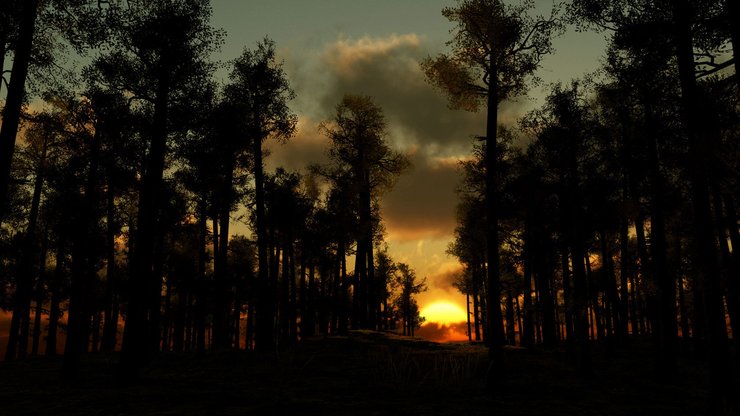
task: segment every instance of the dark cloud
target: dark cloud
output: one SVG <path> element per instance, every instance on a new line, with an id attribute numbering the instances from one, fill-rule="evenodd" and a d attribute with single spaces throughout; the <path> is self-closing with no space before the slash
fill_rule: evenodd
<path id="1" fill-rule="evenodd" d="M 322 57 L 332 77 L 321 99 L 323 108 L 332 108 L 347 93 L 373 96 L 384 111 L 390 128 L 397 135 L 391 139 L 407 145 L 414 143 L 425 146 L 424 153 L 445 154 L 467 152 L 471 135 L 483 134 L 485 114 L 449 110 L 445 96 L 427 83 L 418 64 L 427 54 L 422 47 L 422 39 L 415 35 L 403 35 L 384 38 L 365 38 L 355 41 L 341 40 L 330 46 Z"/>
<path id="2" fill-rule="evenodd" d="M 438 160 L 430 159 L 418 152 L 412 157 L 413 169 L 399 178 L 397 184 L 389 193 L 384 196 L 382 204 L 384 219 L 393 239 L 404 241 L 413 240 L 421 238 L 437 238 L 449 236 L 453 233 L 455 226 L 455 208 L 457 201 L 455 189 L 459 181 L 459 173 L 456 160 Z"/>
<path id="3" fill-rule="evenodd" d="M 265 145 L 269 154 L 265 161 L 268 168 L 273 169 L 279 166 L 291 171 L 304 171 L 306 167 L 312 164 L 317 164 L 326 163 L 328 159 L 327 155 L 327 151 L 329 144 L 328 139 L 319 132 L 317 122 L 309 118 L 301 117 L 298 122 L 296 135 L 288 141 L 284 143 L 277 142 L 273 140 L 268 140 Z"/>
<path id="4" fill-rule="evenodd" d="M 457 197 L 454 191 L 460 179 L 456 161 L 471 154 L 473 137 L 485 133 L 485 112 L 475 113 L 448 109 L 446 96 L 427 83 L 418 63 L 428 54 L 424 39 L 414 34 L 405 34 L 379 38 L 341 39 L 327 45 L 318 58 L 305 51 L 283 51 L 287 70 L 298 97 L 293 105 L 302 117 L 298 135 L 287 146 L 272 145 L 271 167 L 282 165 L 291 169 L 299 169 L 307 164 L 325 160 L 326 139 L 317 132 L 317 122 L 332 118 L 336 106 L 347 93 L 372 96 L 383 110 L 389 129 L 389 140 L 396 149 L 412 154 L 414 168 L 400 177 L 395 187 L 383 197 L 383 213 L 390 240 L 406 241 L 427 238 L 449 238 L 454 232 Z M 519 104 L 505 104 L 499 112 L 499 119 L 502 123 L 512 120 Z"/>
<path id="5" fill-rule="evenodd" d="M 455 263 L 455 267 L 440 270 L 438 273 L 427 276 L 428 286 L 444 290 L 455 294 L 459 294 L 458 290 L 452 286 L 457 277 L 462 271 L 462 265 Z"/>
<path id="6" fill-rule="evenodd" d="M 462 341 L 468 339 L 467 332 L 467 323 L 465 322 L 455 323 L 447 325 L 434 322 L 426 323 L 420 328 L 416 330 L 415 335 L 436 342 Z"/>

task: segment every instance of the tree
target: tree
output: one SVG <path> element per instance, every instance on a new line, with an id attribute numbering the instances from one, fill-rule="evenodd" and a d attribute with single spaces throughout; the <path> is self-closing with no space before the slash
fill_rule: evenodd
<path id="1" fill-rule="evenodd" d="M 403 323 L 402 335 L 414 336 L 415 330 L 419 328 L 423 322 L 423 318 L 419 314 L 418 304 L 415 298 L 416 295 L 427 290 L 426 278 L 419 281 L 414 270 L 410 268 L 408 264 L 402 263 L 397 264 L 398 271 L 395 282 L 398 291 L 395 303 Z"/>
<path id="2" fill-rule="evenodd" d="M 721 63 L 715 62 L 726 40 L 737 41 L 737 29 L 730 23 L 737 10 L 734 2 L 690 1 L 683 0 L 671 2 L 623 1 L 606 3 L 589 0 L 578 0 L 571 7 L 571 13 L 584 24 L 628 34 L 629 46 L 645 41 L 643 34 L 650 34 L 652 39 L 657 34 L 665 38 L 672 66 L 677 73 L 674 85 L 680 87 L 681 118 L 687 143 L 687 165 L 684 170 L 691 186 L 691 199 L 693 215 L 693 250 L 698 276 L 698 286 L 703 293 L 702 309 L 707 323 L 708 354 L 710 366 L 710 384 L 712 412 L 729 412 L 734 405 L 733 398 L 735 380 L 724 364 L 728 361 L 727 334 L 717 253 L 718 237 L 712 224 L 712 211 L 710 195 L 712 172 L 711 165 L 716 156 L 717 144 L 703 127 L 702 119 L 712 119 L 704 116 L 709 105 L 703 105 L 697 79 L 717 72 L 730 65 L 734 58 Z"/>
<path id="3" fill-rule="evenodd" d="M 294 98 L 294 93 L 290 87 L 282 66 L 275 56 L 275 43 L 268 39 L 263 39 L 254 50 L 244 50 L 243 54 L 233 63 L 234 67 L 230 75 L 230 83 L 226 88 L 225 94 L 245 119 L 245 139 L 251 143 L 252 149 L 255 190 L 255 229 L 258 257 L 258 276 L 257 317 L 255 347 L 260 350 L 270 350 L 275 344 L 273 329 L 276 310 L 272 295 L 275 288 L 270 285 L 268 275 L 267 231 L 266 226 L 263 155 L 262 144 L 268 138 L 285 141 L 293 135 L 298 118 L 288 109 L 288 102 Z"/>
<path id="4" fill-rule="evenodd" d="M 380 302 L 374 268 L 375 264 L 373 257 L 375 227 L 373 225 L 373 204 L 383 191 L 391 187 L 397 178 L 409 165 L 407 157 L 391 149 L 385 141 L 387 134 L 387 128 L 381 108 L 376 105 L 370 97 L 350 95 L 346 95 L 337 106 L 334 121 L 322 123 L 321 128 L 331 142 L 329 153 L 332 165 L 325 168 L 325 176 L 344 177 L 348 178 L 350 188 L 357 203 L 358 230 L 355 269 L 354 307 L 353 326 L 361 328 L 377 328 Z"/>
<path id="5" fill-rule="evenodd" d="M 488 343 L 492 356 L 497 355 L 500 348 L 504 343 L 503 319 L 500 307 L 500 273 L 498 219 L 497 148 L 498 106 L 503 101 L 521 94 L 526 90 L 525 82 L 539 66 L 542 57 L 552 51 L 551 38 L 562 28 L 557 18 L 558 7 L 554 8 L 549 18 L 531 18 L 527 12 L 534 7 L 533 2 L 525 2 L 515 6 L 505 4 L 499 0 L 458 0 L 457 6 L 443 9 L 442 14 L 457 25 L 453 38 L 448 44 L 453 49 L 450 55 L 442 55 L 424 60 L 421 65 L 430 82 L 448 94 L 451 107 L 476 111 L 485 103 L 487 114 L 486 140 L 488 144 L 485 155 L 486 169 L 485 191 L 487 252 L 488 318 L 487 324 L 491 335 Z"/>
<path id="6" fill-rule="evenodd" d="M 5 105 L 2 112 L 2 124 L 0 128 L 0 175 L 0 219 L 6 211 L 11 166 L 19 124 L 22 104 L 24 100 L 26 80 L 28 73 L 39 4 L 39 0 L 29 0 L 23 2 L 19 25 L 18 38 L 14 56 L 12 71 L 12 77 L 9 87 Z M 6 40 L 2 38 L 2 57 L 4 61 Z M 7 34 L 3 28 L 2 35 Z M 0 67 L 0 72 L 5 68 Z M 6 22 L 2 22 L 5 28 Z"/>
<path id="7" fill-rule="evenodd" d="M 131 101 L 150 117 L 146 135 L 150 143 L 141 178 L 136 226 L 133 241 L 135 249 L 131 256 L 130 296 L 124 333 L 120 367 L 124 377 L 133 376 L 137 367 L 145 362 L 152 345 L 159 345 L 158 340 L 152 340 L 151 328 L 159 323 L 159 298 L 151 295 L 161 291 L 161 276 L 155 276 L 155 248 L 161 234 L 158 224 L 166 156 L 168 152 L 168 140 L 174 129 L 170 123 L 174 109 L 198 93 L 212 67 L 207 60 L 210 53 L 220 45 L 223 34 L 210 26 L 211 7 L 206 0 L 170 0 L 159 2 L 127 2 L 127 6 L 112 3 L 105 14 L 109 35 L 108 46 L 87 71 L 109 88 L 121 91 L 132 97 Z"/>

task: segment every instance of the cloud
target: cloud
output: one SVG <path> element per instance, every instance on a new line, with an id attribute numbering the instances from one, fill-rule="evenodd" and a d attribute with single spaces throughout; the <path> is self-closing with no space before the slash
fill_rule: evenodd
<path id="1" fill-rule="evenodd" d="M 306 116 L 300 116 L 297 124 L 296 135 L 288 141 L 284 143 L 280 143 L 273 140 L 269 140 L 265 142 L 265 147 L 269 153 L 265 161 L 267 168 L 272 170 L 279 166 L 291 171 L 301 171 L 311 164 L 319 164 L 327 162 L 327 151 L 329 144 L 328 139 L 319 132 L 319 123 L 311 118 Z"/>
<path id="2" fill-rule="evenodd" d="M 388 233 L 388 238 L 392 240 L 401 241 L 417 240 L 423 238 L 438 238 L 449 237 L 453 234 L 456 220 L 455 211 L 457 200 L 455 189 L 460 179 L 460 175 L 456 163 L 452 163 L 447 159 L 431 159 L 418 152 L 412 156 L 413 169 L 400 177 L 395 187 L 382 198 L 382 210 Z"/>
<path id="3" fill-rule="evenodd" d="M 407 34 L 378 38 L 365 37 L 355 40 L 341 39 L 328 46 L 322 57 L 322 61 L 331 75 L 331 79 L 321 99 L 323 108 L 332 108 L 346 93 L 372 96 L 385 112 L 393 140 L 401 146 L 423 145 L 425 154 L 435 154 L 468 153 L 470 145 L 469 136 L 482 134 L 486 116 L 482 113 L 471 113 L 463 111 L 451 111 L 447 106 L 447 98 L 427 82 L 418 64 L 428 54 L 425 50 L 424 39 L 414 34 Z"/>
<path id="4" fill-rule="evenodd" d="M 454 291 L 454 293 L 459 294 L 456 288 L 452 286 L 457 275 L 459 275 L 463 268 L 462 264 L 457 261 L 449 261 L 439 266 L 438 273 L 427 276 L 428 284 L 431 286 L 449 291 Z"/>
<path id="5" fill-rule="evenodd" d="M 422 327 L 416 330 L 415 335 L 436 342 L 462 341 L 468 339 L 467 332 L 467 323 L 463 322 L 446 325 L 433 322 L 429 322 L 422 325 Z"/>
<path id="6" fill-rule="evenodd" d="M 447 97 L 427 82 L 419 64 L 431 50 L 424 37 L 413 33 L 380 37 L 342 38 L 325 45 L 320 53 L 310 50 L 281 50 L 281 57 L 285 59 L 286 70 L 297 93 L 293 107 L 301 116 L 296 137 L 286 145 L 270 144 L 271 156 L 268 160 L 269 166 L 282 166 L 297 171 L 310 163 L 325 162 L 327 141 L 317 130 L 318 123 L 333 118 L 336 106 L 345 94 L 370 95 L 383 110 L 389 131 L 388 141 L 392 147 L 411 156 L 414 168 L 400 177 L 395 187 L 383 196 L 382 208 L 389 240 L 402 241 L 425 239 L 450 239 L 454 233 L 457 197 L 454 191 L 459 181 L 458 160 L 470 156 L 475 136 L 485 134 L 485 112 L 473 113 L 447 108 Z M 505 104 L 499 110 L 499 120 L 505 122 L 514 120 L 519 104 Z"/>

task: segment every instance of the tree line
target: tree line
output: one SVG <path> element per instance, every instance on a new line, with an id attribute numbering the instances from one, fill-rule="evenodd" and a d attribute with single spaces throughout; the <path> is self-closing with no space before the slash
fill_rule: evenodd
<path id="1" fill-rule="evenodd" d="M 407 156 L 390 148 L 383 110 L 369 97 L 348 94 L 337 104 L 334 117 L 320 126 L 329 143 L 327 164 L 311 166 L 307 173 L 264 170 L 266 140 L 285 142 L 295 134 L 297 118 L 288 105 L 295 96 L 272 41 L 266 38 L 228 64 L 229 78 L 223 86 L 213 80 L 218 64 L 209 57 L 223 42 L 224 33 L 210 24 L 211 8 L 208 0 L 102 1 L 19 1 L 2 9 L 2 57 L 13 56 L 3 113 L 2 135 L 4 168 L 1 212 L 1 308 L 13 312 L 5 358 L 7 362 L 33 354 L 62 355 L 65 374 L 74 377 L 82 353 L 120 349 L 119 375 L 127 381 L 159 351 L 196 352 L 224 349 L 275 350 L 316 334 L 343 334 L 349 329 L 400 330 L 411 335 L 421 323 L 414 295 L 424 288 L 409 265 L 394 262 L 384 247 L 379 199 L 410 166 Z M 70 50 L 87 57 L 89 64 L 78 70 L 63 63 Z M 232 235 L 231 227 L 236 221 L 248 225 L 254 236 Z"/>
<path id="2" fill-rule="evenodd" d="M 464 179 L 460 186 L 456 238 L 447 250 L 465 265 L 455 285 L 473 302 L 468 332 L 487 342 L 493 357 L 499 356 L 504 343 L 553 348 L 563 343 L 582 374 L 591 374 L 591 340 L 602 340 L 610 351 L 627 347 L 636 336 L 648 336 L 652 341 L 657 372 L 666 379 L 677 372 L 677 358 L 688 353 L 708 361 L 712 414 L 734 411 L 736 391 L 736 364 L 739 295 L 738 230 L 738 86 L 735 59 L 738 13 L 735 1 L 625 1 L 605 2 L 582 0 L 556 5 L 549 16 L 531 16 L 532 2 L 512 6 L 495 0 L 462 0 L 442 12 L 456 25 L 448 54 L 428 58 L 421 64 L 430 82 L 448 94 L 452 108 L 487 111 L 488 129 L 469 160 L 462 163 Z M 583 79 L 552 85 L 542 107 L 526 114 L 516 126 L 499 126 L 496 114 L 499 102 L 520 96 L 545 55 L 552 52 L 552 40 L 569 22 L 581 30 L 598 30 L 607 36 L 608 46 L 598 72 Z"/>

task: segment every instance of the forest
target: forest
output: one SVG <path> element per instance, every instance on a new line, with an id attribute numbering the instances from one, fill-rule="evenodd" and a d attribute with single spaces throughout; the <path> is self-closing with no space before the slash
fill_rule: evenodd
<path id="1" fill-rule="evenodd" d="M 739 181 L 740 94 L 734 52 L 739 39 L 740 4 L 733 0 L 574 0 L 549 4 L 547 14 L 537 14 L 534 1 L 454 0 L 440 12 L 452 25 L 445 51 L 416 62 L 427 83 L 448 100 L 449 111 L 484 113 L 484 132 L 460 132 L 460 140 L 474 140 L 473 153 L 459 163 L 455 238 L 446 251 L 463 266 L 453 285 L 466 298 L 468 342 L 448 345 L 425 342 L 413 336 L 424 321 L 416 298 L 429 284 L 410 264 L 395 260 L 387 242 L 381 200 L 412 167 L 411 156 L 390 145 L 388 119 L 374 97 L 347 91 L 318 131 L 327 142 L 326 161 L 298 171 L 265 168 L 270 143 L 287 143 L 296 135 L 299 118 L 290 105 L 297 98 L 277 44 L 266 36 L 226 63 L 213 60 L 227 33 L 214 25 L 210 0 L 6 0 L 0 8 L 0 106 L 0 317 L 10 321 L 0 338 L 0 405 L 17 412 L 39 410 L 34 390 L 51 378 L 72 385 L 45 391 L 47 399 L 102 394 L 108 402 L 71 401 L 56 414 L 113 413 L 112 403 L 131 393 L 100 393 L 97 383 L 113 383 L 145 394 L 138 408 L 116 407 L 115 414 L 155 414 L 164 401 L 140 392 L 170 395 L 180 404 L 196 400 L 199 379 L 228 407 L 238 400 L 217 388 L 237 385 L 257 414 L 302 410 L 312 414 L 483 414 L 495 410 L 525 414 L 739 414 L 738 346 L 733 332 L 740 330 Z M 537 74 L 545 57 L 557 53 L 552 42 L 568 30 L 599 32 L 608 40 L 598 72 L 549 86 L 542 104 L 511 123 L 501 123 L 500 108 L 543 84 Z M 219 405 L 201 401 L 175 414 L 203 414 Z M 186 374 L 196 380 L 178 390 L 158 391 Z M 529 398 L 539 397 L 531 409 L 515 407 Z M 281 386 L 299 397 L 285 402 Z M 470 409 L 452 406 L 462 396 Z M 305 390 L 321 384 L 320 393 Z"/>

